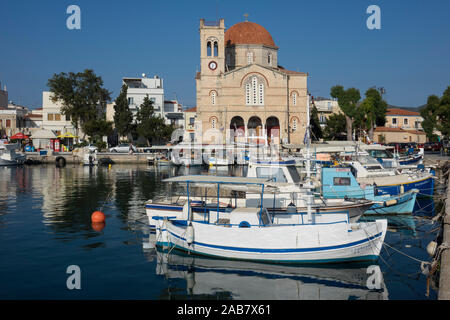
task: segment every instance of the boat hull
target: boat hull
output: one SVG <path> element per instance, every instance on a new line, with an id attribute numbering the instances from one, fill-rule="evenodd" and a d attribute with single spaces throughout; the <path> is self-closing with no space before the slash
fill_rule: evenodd
<path id="1" fill-rule="evenodd" d="M 349 225 L 344 221 L 323 225 L 316 224 L 289 226 L 279 226 L 273 225 L 265 227 L 239 228 L 235 226 L 228 227 L 195 222 L 191 222 L 194 229 L 194 241 L 189 245 L 185 237 L 187 226 L 186 221 L 173 221 L 167 220 L 164 226 L 167 233 L 169 246 L 196 254 L 231 259 L 278 263 L 332 263 L 358 261 L 372 261 L 378 258 L 387 229 L 387 220 L 382 219 L 371 223 L 354 224 L 360 227 L 355 230 L 348 230 Z M 163 244 L 157 241 L 157 245 Z"/>

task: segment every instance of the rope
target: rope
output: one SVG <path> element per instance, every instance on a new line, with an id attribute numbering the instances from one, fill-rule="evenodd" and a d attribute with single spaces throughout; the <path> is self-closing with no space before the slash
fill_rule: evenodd
<path id="1" fill-rule="evenodd" d="M 421 263 L 428 263 L 428 262 L 421 260 L 420 260 L 409 255 L 405 253 L 404 253 L 397 249 L 391 246 L 384 242 L 383 245 L 384 245 L 403 255 L 411 259 Z"/>

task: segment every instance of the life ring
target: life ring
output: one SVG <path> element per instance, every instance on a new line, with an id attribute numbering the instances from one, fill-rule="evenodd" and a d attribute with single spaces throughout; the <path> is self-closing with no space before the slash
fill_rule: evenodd
<path id="1" fill-rule="evenodd" d="M 55 163 L 57 167 L 65 167 L 66 165 L 66 159 L 64 157 L 60 156 L 58 156 L 57 158 L 56 156 Z"/>

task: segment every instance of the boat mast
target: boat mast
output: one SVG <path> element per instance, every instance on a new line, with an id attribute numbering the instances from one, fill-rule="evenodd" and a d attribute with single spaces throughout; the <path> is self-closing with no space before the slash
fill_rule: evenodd
<path id="1" fill-rule="evenodd" d="M 312 212 L 311 208 L 313 197 L 311 189 L 312 189 L 311 176 L 311 163 L 310 146 L 311 142 L 310 127 L 310 95 L 311 94 L 307 93 L 307 123 L 305 135 L 306 135 L 306 146 L 307 144 L 306 153 L 306 171 L 307 177 L 306 181 L 307 195 L 306 193 L 307 212 L 308 222 L 311 223 L 312 221 Z"/>

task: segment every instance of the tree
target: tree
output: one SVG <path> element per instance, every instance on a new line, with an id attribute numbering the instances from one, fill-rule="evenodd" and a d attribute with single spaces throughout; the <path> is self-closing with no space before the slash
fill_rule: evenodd
<path id="1" fill-rule="evenodd" d="M 316 140 L 316 141 L 323 137 L 323 134 L 319 119 L 318 114 L 317 108 L 313 105 L 311 109 L 310 120 L 311 130 L 312 136 L 312 140 Z"/>
<path id="2" fill-rule="evenodd" d="M 442 97 L 441 97 L 438 109 L 437 108 L 436 113 L 438 120 L 437 125 L 437 129 L 442 133 L 445 138 L 449 138 L 450 134 L 450 86 L 448 86 L 446 90 L 444 92 Z"/>
<path id="3" fill-rule="evenodd" d="M 347 140 L 352 142 L 353 138 L 353 126 L 354 118 L 357 112 L 357 104 L 361 98 L 359 90 L 355 88 L 350 88 L 346 90 L 340 85 L 338 85 L 331 88 L 330 95 L 338 100 L 339 106 L 343 112 L 345 116 L 346 122 Z"/>
<path id="4" fill-rule="evenodd" d="M 450 137 L 450 85 L 444 92 L 441 98 L 435 95 L 431 95 L 428 97 L 426 106 L 420 111 L 421 115 L 423 118 L 422 126 L 427 136 L 430 141 L 436 141 L 438 136 L 434 133 L 435 129 L 439 130 L 445 137 Z"/>
<path id="5" fill-rule="evenodd" d="M 84 72 L 74 73 L 73 72 L 56 74 L 48 81 L 48 86 L 52 95 L 52 102 L 62 101 L 61 113 L 66 116 L 70 117 L 72 123 L 78 132 L 78 129 L 81 128 L 86 136 L 85 124 L 90 121 L 95 120 L 102 116 L 106 108 L 106 103 L 110 101 L 110 92 L 103 88 L 103 80 L 90 69 L 86 69 Z"/>
<path id="6" fill-rule="evenodd" d="M 88 121 L 85 125 L 85 131 L 88 136 L 90 136 L 94 143 L 97 142 L 102 141 L 102 137 L 111 135 L 113 131 L 113 122 L 109 121 L 107 121 L 104 117 L 102 118 L 92 119 Z"/>
<path id="7" fill-rule="evenodd" d="M 366 97 L 361 103 L 358 107 L 357 114 L 356 118 L 358 118 L 360 127 L 365 130 L 367 130 L 370 140 L 373 141 L 374 131 L 375 126 L 378 125 L 383 126 L 385 123 L 385 116 L 387 109 L 387 103 L 383 100 L 381 95 L 379 91 L 375 88 L 371 88 L 366 91 L 365 95 Z"/>
<path id="8" fill-rule="evenodd" d="M 129 107 L 127 96 L 127 85 L 124 84 L 121 89 L 120 95 L 116 98 L 114 108 L 115 111 L 114 116 L 114 121 L 115 127 L 120 137 L 121 136 L 126 136 L 133 131 L 133 115 Z"/>
<path id="9" fill-rule="evenodd" d="M 152 144 L 154 139 L 166 140 L 170 138 L 172 133 L 174 129 L 173 127 L 165 124 L 164 119 L 158 116 L 155 116 L 154 111 L 153 103 L 147 96 L 141 105 L 138 109 L 136 117 L 136 129 L 138 134 L 146 139 L 148 145 Z"/>
<path id="10" fill-rule="evenodd" d="M 345 140 L 346 126 L 346 119 L 345 115 L 341 113 L 336 113 L 338 114 L 334 114 L 330 115 L 326 121 L 326 126 L 324 129 L 324 134 L 326 139 L 331 140 Z"/>

